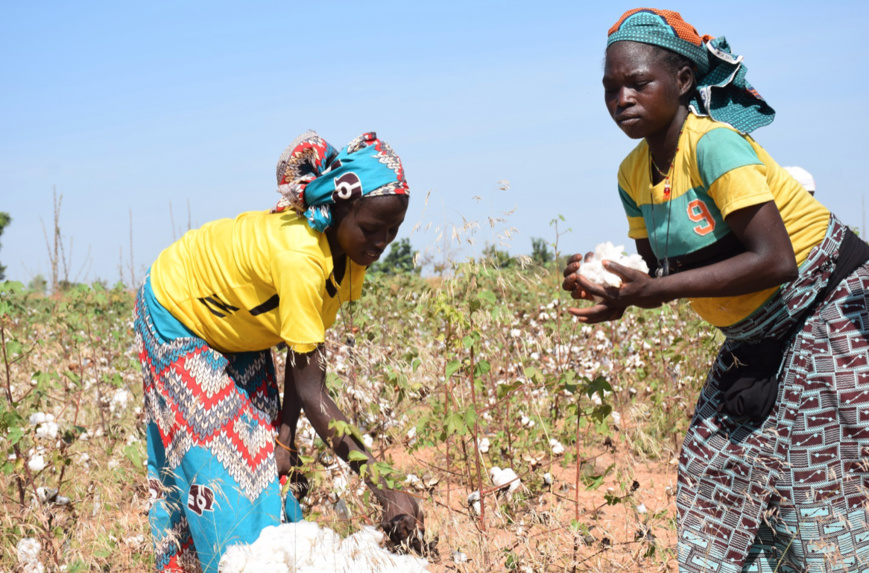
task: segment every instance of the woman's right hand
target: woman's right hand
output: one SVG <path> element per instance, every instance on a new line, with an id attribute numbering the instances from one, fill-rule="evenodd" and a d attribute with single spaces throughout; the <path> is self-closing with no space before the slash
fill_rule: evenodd
<path id="1" fill-rule="evenodd" d="M 424 517 L 415 498 L 411 495 L 401 491 L 384 489 L 376 492 L 378 496 L 383 509 L 381 525 L 393 544 L 399 545 L 405 543 L 419 553 L 423 553 L 424 545 Z"/>
<path id="2" fill-rule="evenodd" d="M 566 266 L 563 272 L 564 280 L 562 285 L 562 289 L 571 293 L 572 298 L 576 299 L 593 300 L 590 294 L 582 288 L 579 281 L 580 277 L 579 270 L 582 263 L 590 259 L 594 254 L 590 252 L 583 255 L 575 254 L 569 258 Z"/>

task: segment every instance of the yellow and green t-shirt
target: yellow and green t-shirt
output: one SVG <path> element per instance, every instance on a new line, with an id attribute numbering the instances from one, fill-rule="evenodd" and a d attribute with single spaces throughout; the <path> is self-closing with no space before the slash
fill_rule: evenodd
<path id="1" fill-rule="evenodd" d="M 339 285 L 333 277 L 334 263 L 326 236 L 311 229 L 304 218 L 293 212 L 273 213 L 262 211 L 244 213 L 233 219 L 217 220 L 189 232 L 161 253 L 151 268 L 151 284 L 157 301 L 182 323 L 216 349 L 225 352 L 241 352 L 267 349 L 284 340 L 296 352 L 310 352 L 325 340 L 325 332 L 334 322 L 341 303 L 360 298 L 366 268 L 347 259 L 345 273 Z"/>
<path id="2" fill-rule="evenodd" d="M 644 139 L 621 164 L 618 177 L 620 196 L 628 218 L 630 237 L 636 239 L 648 238 L 655 256 L 660 260 L 688 254 L 710 245 L 732 232 L 725 220 L 733 211 L 774 200 L 791 240 L 798 265 L 805 261 L 811 249 L 823 239 L 829 223 L 829 211 L 812 196 L 781 167 L 751 137 L 742 135 L 726 124 L 689 114 L 681 135 L 670 179 L 671 191 L 669 199 L 664 194 L 664 181 L 651 185 L 649 151 Z M 738 296 L 688 299 L 700 316 L 715 326 L 729 326 L 747 317 L 771 297 L 778 287 Z"/>

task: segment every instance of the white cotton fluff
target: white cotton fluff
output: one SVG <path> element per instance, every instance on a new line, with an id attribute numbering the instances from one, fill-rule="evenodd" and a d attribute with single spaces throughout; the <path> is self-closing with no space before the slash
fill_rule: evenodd
<path id="1" fill-rule="evenodd" d="M 584 262 L 580 265 L 580 275 L 596 285 L 613 287 L 617 288 L 621 286 L 621 278 L 605 269 L 601 263 L 605 260 L 614 262 L 626 267 L 648 273 L 649 269 L 646 263 L 639 254 L 625 255 L 623 245 L 615 246 L 610 242 L 606 242 L 597 245 L 591 260 Z"/>
<path id="2" fill-rule="evenodd" d="M 384 534 L 369 526 L 343 540 L 331 529 L 319 527 L 315 522 L 303 521 L 267 527 L 253 544 L 240 544 L 229 547 L 221 559 L 218 568 L 219 573 L 322 573 L 327 571 L 337 573 L 375 572 L 380 573 L 416 573 L 428 571 L 428 562 L 424 559 L 407 555 L 396 555 L 381 547 Z"/>
<path id="3" fill-rule="evenodd" d="M 483 439 L 479 441 L 479 451 L 482 453 L 488 453 L 488 452 L 490 448 L 490 442 L 488 438 L 483 438 Z"/>
<path id="4" fill-rule="evenodd" d="M 475 491 L 467 496 L 467 502 L 470 508 L 477 514 L 481 514 L 481 497 L 479 491 Z"/>
<path id="5" fill-rule="evenodd" d="M 44 457 L 40 452 L 31 456 L 28 462 L 28 467 L 31 471 L 36 472 L 40 472 L 45 468 L 47 464 Z"/>
<path id="6" fill-rule="evenodd" d="M 509 494 L 511 494 L 517 490 L 521 485 L 521 481 L 513 470 L 509 468 L 502 469 L 494 465 L 490 470 L 490 475 L 494 485 Z"/>
<path id="7" fill-rule="evenodd" d="M 564 445 L 557 440 L 553 438 L 549 440 L 549 442 L 553 455 L 559 455 L 564 453 L 565 449 Z"/>
<path id="8" fill-rule="evenodd" d="M 126 409 L 131 396 L 130 392 L 123 388 L 119 388 L 114 393 L 111 398 L 110 404 L 109 404 L 111 412 L 119 415 Z"/>
<path id="9" fill-rule="evenodd" d="M 16 545 L 17 556 L 20 567 L 19 571 L 23 573 L 43 573 L 44 569 L 44 565 L 39 560 L 39 554 L 41 550 L 41 544 L 36 538 L 22 538 Z"/>

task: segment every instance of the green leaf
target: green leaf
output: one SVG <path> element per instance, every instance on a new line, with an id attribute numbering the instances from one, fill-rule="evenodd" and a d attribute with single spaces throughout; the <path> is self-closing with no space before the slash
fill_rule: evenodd
<path id="1" fill-rule="evenodd" d="M 463 417 L 461 413 L 452 413 L 444 419 L 443 427 L 447 435 L 457 434 L 460 435 L 465 435 L 468 429 L 464 422 Z"/>
<path id="2" fill-rule="evenodd" d="M 369 458 L 366 454 L 356 450 L 351 450 L 348 455 L 348 462 L 367 462 Z"/>
<path id="3" fill-rule="evenodd" d="M 606 477 L 611 472 L 615 465 L 616 464 L 611 464 L 603 473 L 596 475 L 581 475 L 581 480 L 586 487 L 586 490 L 596 490 L 603 484 Z"/>
<path id="4" fill-rule="evenodd" d="M 473 427 L 478 417 L 476 412 L 473 407 L 469 407 L 465 412 L 464 421 L 465 426 L 469 429 Z"/>
<path id="5" fill-rule="evenodd" d="M 478 293 L 477 298 L 490 304 L 494 306 L 497 302 L 497 298 L 495 294 L 490 291 L 486 290 Z"/>
<path id="6" fill-rule="evenodd" d="M 491 370 L 491 366 L 489 362 L 485 360 L 480 360 L 475 364 L 474 373 L 474 377 L 480 377 L 486 374 Z"/>
<path id="7" fill-rule="evenodd" d="M 463 336 L 462 343 L 464 348 L 469 349 L 473 346 L 475 341 L 473 336 L 469 335 L 468 335 L 464 337 Z"/>
<path id="8" fill-rule="evenodd" d="M 22 427 L 17 426 L 9 427 L 7 434 L 7 440 L 13 445 L 17 444 L 26 433 Z"/>
<path id="9" fill-rule="evenodd" d="M 499 401 L 506 396 L 513 391 L 522 386 L 522 383 L 517 381 L 509 384 L 502 384 L 497 386 L 496 394 Z"/>
<path id="10" fill-rule="evenodd" d="M 447 363 L 445 370 L 445 376 L 448 380 L 461 366 L 461 361 L 454 360 Z"/>
<path id="11" fill-rule="evenodd" d="M 137 469 L 143 469 L 143 459 L 139 448 L 134 444 L 125 447 L 124 450 L 125 455 L 133 464 Z"/>

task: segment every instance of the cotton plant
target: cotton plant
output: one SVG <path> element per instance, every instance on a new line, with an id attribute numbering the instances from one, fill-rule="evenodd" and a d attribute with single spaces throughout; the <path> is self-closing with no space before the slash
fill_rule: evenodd
<path id="1" fill-rule="evenodd" d="M 425 559 L 408 555 L 395 555 L 383 547 L 384 535 L 373 527 L 367 526 L 343 540 L 332 530 L 307 521 L 289 523 L 265 528 L 253 544 L 238 544 L 228 548 L 219 563 L 219 573 L 259 573 L 266 571 L 277 573 L 321 573 L 325 571 L 337 573 L 353 573 L 364 571 L 383 573 L 422 573 L 428 571 L 428 563 Z"/>

